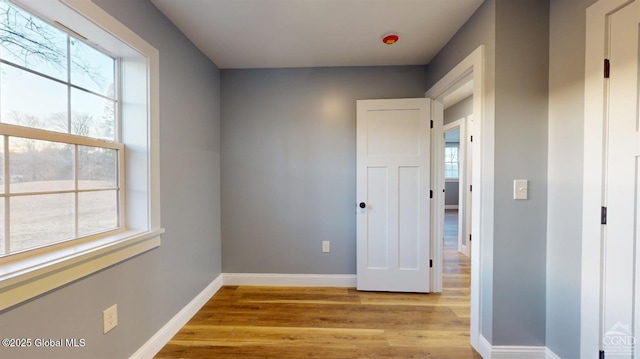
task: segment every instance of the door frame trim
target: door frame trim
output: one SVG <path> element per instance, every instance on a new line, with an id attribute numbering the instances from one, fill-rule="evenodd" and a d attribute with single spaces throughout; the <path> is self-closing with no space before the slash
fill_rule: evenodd
<path id="1" fill-rule="evenodd" d="M 443 104 L 443 98 L 457 88 L 470 80 L 474 80 L 473 87 L 474 140 L 472 146 L 473 159 L 472 184 L 474 186 L 472 208 L 472 232 L 475 240 L 471 241 L 471 290 L 470 343 L 476 350 L 480 350 L 480 333 L 482 320 L 480 313 L 482 292 L 489 289 L 483 287 L 481 272 L 485 269 L 490 270 L 491 263 L 483 264 L 482 257 L 492 258 L 491 251 L 493 234 L 494 152 L 494 120 L 489 112 L 491 108 L 485 104 L 485 86 L 484 45 L 481 45 L 459 63 L 425 93 L 425 97 L 431 98 L 437 103 Z M 433 293 L 442 291 L 442 270 L 443 264 L 441 240 L 432 240 L 432 252 L 434 256 L 434 266 L 431 280 Z M 436 206 L 444 206 L 444 197 L 442 191 L 436 189 L 431 214 L 432 228 L 436 227 L 438 223 L 443 224 L 444 211 L 435 210 Z M 432 146 L 443 146 L 442 117 L 433 114 L 434 126 L 432 133 Z M 443 158 L 432 158 L 433 171 L 439 180 L 444 178 Z M 490 276 L 492 273 L 483 273 Z M 482 242 L 484 249 L 480 248 Z"/>
<path id="2" fill-rule="evenodd" d="M 586 14 L 584 116 L 583 196 L 582 213 L 581 300 L 581 323 L 580 344 L 581 356 L 597 355 L 602 339 L 603 328 L 601 307 L 602 283 L 603 278 L 601 238 L 603 230 L 600 219 L 604 185 L 604 148 L 606 144 L 604 138 L 604 102 L 608 91 L 602 71 L 604 59 L 609 57 L 607 36 L 608 16 L 620 8 L 632 2 L 634 0 L 600 0 L 587 8 Z"/>

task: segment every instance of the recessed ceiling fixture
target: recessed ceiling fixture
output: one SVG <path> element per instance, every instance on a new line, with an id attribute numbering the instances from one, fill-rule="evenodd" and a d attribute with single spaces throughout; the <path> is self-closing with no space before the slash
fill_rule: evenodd
<path id="1" fill-rule="evenodd" d="M 397 34 L 393 33 L 388 33 L 384 35 L 383 34 L 382 42 L 387 45 L 392 45 L 396 43 L 399 39 L 399 37 Z"/>

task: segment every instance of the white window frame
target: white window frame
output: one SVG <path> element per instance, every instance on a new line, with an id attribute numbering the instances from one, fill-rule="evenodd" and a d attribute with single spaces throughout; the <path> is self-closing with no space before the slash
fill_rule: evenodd
<path id="1" fill-rule="evenodd" d="M 0 259 L 0 311 L 140 254 L 160 246 L 163 229 L 160 224 L 159 119 L 159 54 L 156 49 L 93 2 L 86 0 L 9 0 L 17 5 L 47 20 L 60 23 L 117 56 L 121 62 L 121 105 L 122 142 L 125 146 L 124 155 L 124 202 L 120 205 L 125 217 L 122 229 L 107 235 L 99 235 L 78 239 L 7 256 Z"/>

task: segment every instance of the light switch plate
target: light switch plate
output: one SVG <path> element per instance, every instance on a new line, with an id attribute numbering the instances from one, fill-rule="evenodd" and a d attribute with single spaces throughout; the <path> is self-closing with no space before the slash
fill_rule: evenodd
<path id="1" fill-rule="evenodd" d="M 528 197 L 528 180 L 524 179 L 518 179 L 514 180 L 514 199 L 517 200 L 526 200 Z"/>

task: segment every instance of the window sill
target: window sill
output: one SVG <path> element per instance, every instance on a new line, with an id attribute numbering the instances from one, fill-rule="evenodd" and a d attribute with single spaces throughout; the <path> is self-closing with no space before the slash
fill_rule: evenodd
<path id="1" fill-rule="evenodd" d="M 88 240 L 84 242 L 70 242 L 51 247 L 15 255 L 6 258 L 0 259 L 0 311 L 71 282 L 150 250 L 159 247 L 161 243 L 160 235 L 164 233 L 164 229 L 157 229 L 150 231 L 125 231 L 98 239 Z"/>

